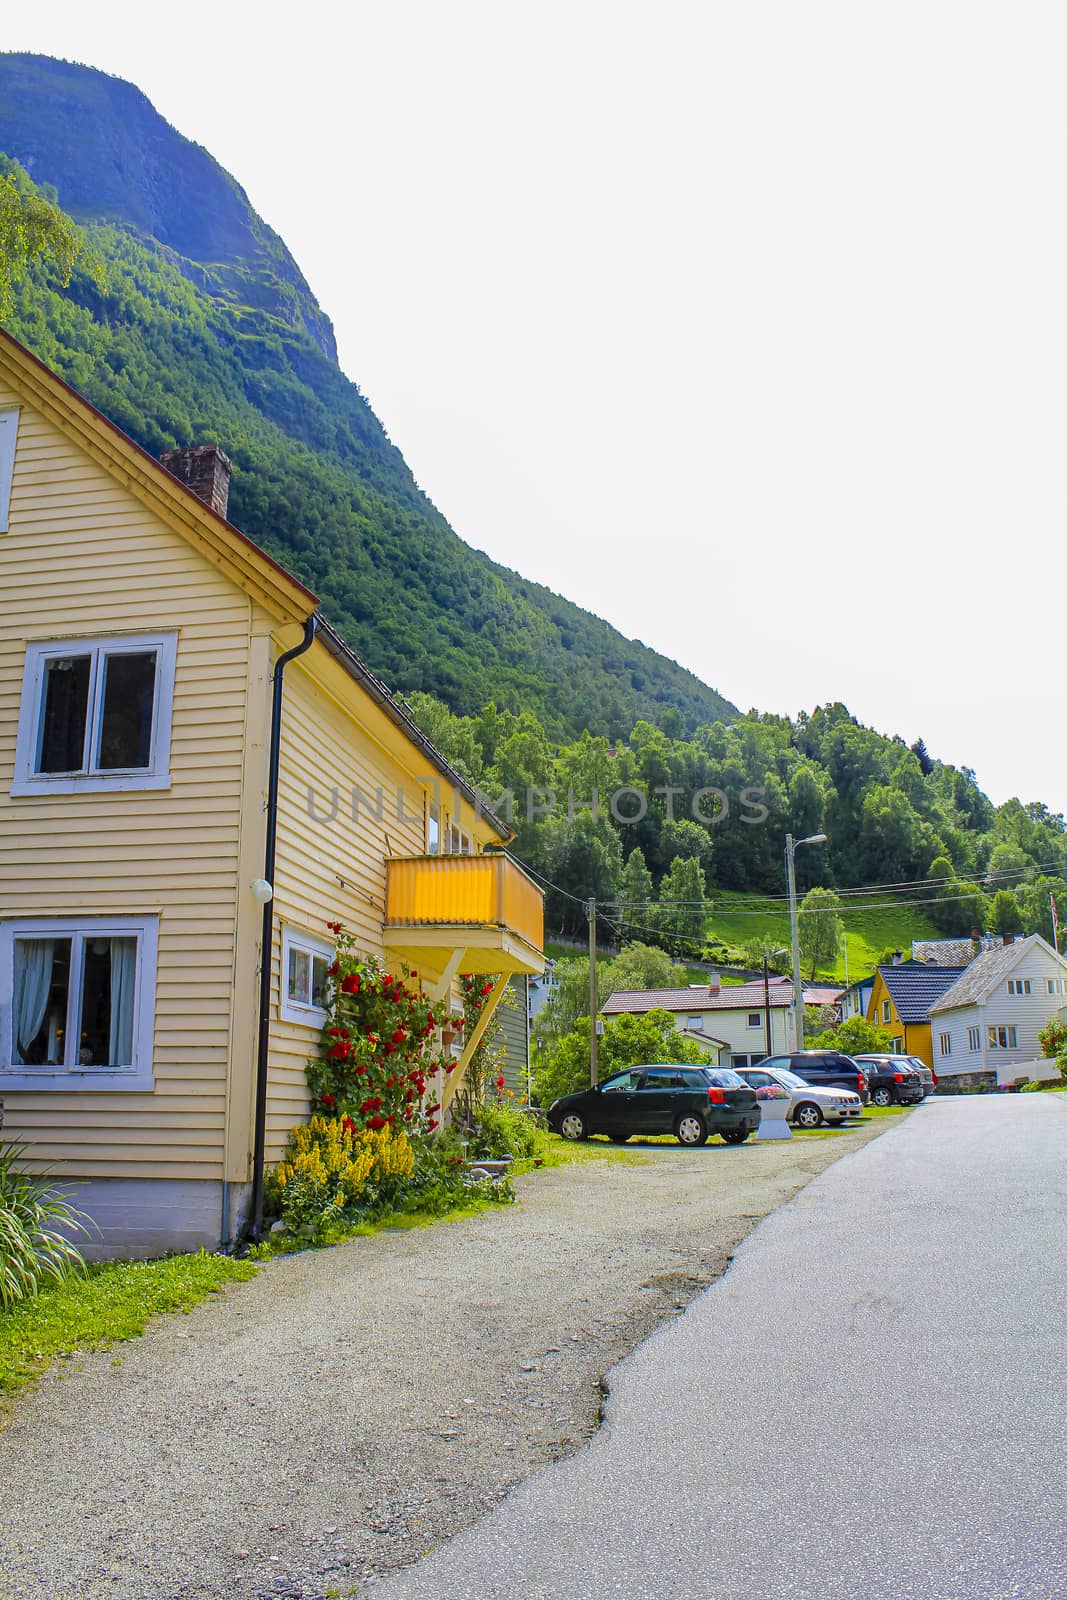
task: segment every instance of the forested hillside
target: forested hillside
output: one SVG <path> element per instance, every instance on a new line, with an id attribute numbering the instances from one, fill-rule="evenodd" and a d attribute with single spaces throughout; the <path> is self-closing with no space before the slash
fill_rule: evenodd
<path id="1" fill-rule="evenodd" d="M 697 953 L 706 942 L 707 904 L 728 890 L 733 943 L 760 943 L 774 899 L 784 892 L 783 839 L 825 833 L 828 842 L 796 854 L 799 890 L 819 884 L 845 891 L 869 886 L 865 907 L 888 903 L 898 914 L 892 937 L 901 939 L 899 914 L 910 906 L 921 915 L 914 935 L 968 936 L 972 928 L 1051 933 L 1049 893 L 1055 892 L 1061 922 L 1065 922 L 1064 819 L 1040 803 L 991 805 L 971 773 L 933 760 L 919 739 L 911 746 L 859 725 L 839 703 L 797 720 L 757 713 L 700 727 L 692 738 L 675 737 L 643 720 L 615 744 L 585 732 L 577 741 L 556 743 L 531 712 L 515 717 L 490 705 L 477 717 L 458 717 L 430 696 L 416 695 L 411 702 L 421 725 L 463 772 L 500 808 L 511 804 L 517 854 L 548 882 L 547 919 L 554 930 L 582 929 L 586 896 L 608 903 L 604 927 L 619 939 L 659 937 L 680 955 Z M 747 922 L 753 939 L 741 940 Z M 598 816 L 589 805 L 599 795 Z"/>
<path id="2" fill-rule="evenodd" d="M 529 582 L 465 545 L 418 487 L 366 401 L 336 365 L 332 329 L 282 241 L 256 215 L 239 185 L 205 151 L 181 137 L 133 86 L 91 69 L 34 56 L 0 55 L 0 150 L 21 163 L 45 192 L 82 223 L 105 268 L 108 294 L 82 269 L 65 289 L 44 269 L 21 282 L 9 330 L 150 452 L 216 439 L 234 460 L 230 518 L 320 595 L 327 616 L 376 671 L 400 691 L 427 689 L 461 712 L 476 712 L 489 697 L 515 710 L 529 706 L 560 738 L 590 729 L 618 736 L 642 716 L 687 731 L 736 709 L 696 677 L 545 588 Z"/>

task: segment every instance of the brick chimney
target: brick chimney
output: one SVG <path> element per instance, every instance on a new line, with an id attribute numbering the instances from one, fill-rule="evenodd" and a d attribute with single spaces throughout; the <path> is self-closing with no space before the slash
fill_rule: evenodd
<path id="1" fill-rule="evenodd" d="M 232 466 L 231 461 L 216 444 L 208 444 L 163 452 L 160 457 L 161 464 L 174 476 L 192 490 L 202 501 L 223 518 L 227 516 L 228 497 Z"/>

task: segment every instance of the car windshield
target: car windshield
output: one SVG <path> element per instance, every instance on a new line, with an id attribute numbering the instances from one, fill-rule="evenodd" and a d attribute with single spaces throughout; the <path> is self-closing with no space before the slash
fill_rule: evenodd
<path id="1" fill-rule="evenodd" d="M 777 1081 L 785 1087 L 794 1088 L 800 1087 L 804 1088 L 808 1087 L 806 1081 L 793 1072 L 785 1069 L 775 1069 L 774 1074 Z"/>

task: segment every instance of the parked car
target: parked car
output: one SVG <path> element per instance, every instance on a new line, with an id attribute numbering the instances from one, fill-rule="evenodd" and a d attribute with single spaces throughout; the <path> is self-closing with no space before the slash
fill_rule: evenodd
<path id="1" fill-rule="evenodd" d="M 937 1084 L 936 1076 L 930 1067 L 920 1058 L 912 1054 L 904 1058 L 919 1074 L 923 1082 L 924 1096 L 929 1096 L 936 1092 Z"/>
<path id="2" fill-rule="evenodd" d="M 871 1102 L 878 1107 L 894 1104 L 915 1104 L 922 1100 L 925 1092 L 921 1076 L 911 1064 L 910 1058 L 899 1055 L 871 1053 L 856 1057 L 857 1064 L 861 1066 L 867 1075 Z"/>
<path id="3" fill-rule="evenodd" d="M 867 1102 L 869 1095 L 865 1072 L 852 1058 L 838 1051 L 826 1050 L 811 1050 L 787 1055 L 771 1056 L 758 1064 L 762 1067 L 770 1067 L 791 1071 L 815 1087 L 834 1087 L 844 1089 L 858 1095 L 863 1103 Z"/>
<path id="4" fill-rule="evenodd" d="M 766 1062 L 754 1067 L 733 1069 L 755 1090 L 775 1085 L 787 1091 L 791 1098 L 785 1113 L 786 1119 L 803 1128 L 817 1128 L 825 1121 L 839 1126 L 859 1118 L 863 1108 L 859 1094 L 839 1088 L 814 1086 L 790 1070 L 774 1067 Z"/>
<path id="5" fill-rule="evenodd" d="M 595 1087 L 557 1099 L 547 1110 L 548 1126 L 568 1139 L 580 1140 L 601 1132 L 616 1142 L 623 1143 L 633 1134 L 673 1134 L 683 1146 L 702 1146 L 712 1134 L 719 1134 L 728 1144 L 742 1144 L 759 1125 L 760 1113 L 756 1094 L 736 1072 L 724 1068 L 647 1063 L 619 1072 Z"/>

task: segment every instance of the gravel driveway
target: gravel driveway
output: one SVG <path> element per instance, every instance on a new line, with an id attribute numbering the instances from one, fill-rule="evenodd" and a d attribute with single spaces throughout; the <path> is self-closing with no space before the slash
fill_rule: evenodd
<path id="1" fill-rule="evenodd" d="M 732 1250 L 750 1229 L 844 1152 L 858 1148 L 892 1123 L 884 1122 L 829 1138 L 692 1150 L 646 1146 L 633 1161 L 597 1161 L 533 1174 L 518 1181 L 519 1205 L 419 1230 L 390 1230 L 328 1250 L 283 1258 L 189 1315 L 160 1318 L 139 1341 L 79 1358 L 47 1376 L 0 1435 L 0 1594 L 7 1600 L 210 1600 L 346 1593 L 415 1559 L 478 1518 L 511 1486 L 578 1447 L 596 1429 L 607 1369 L 723 1271 Z"/>

